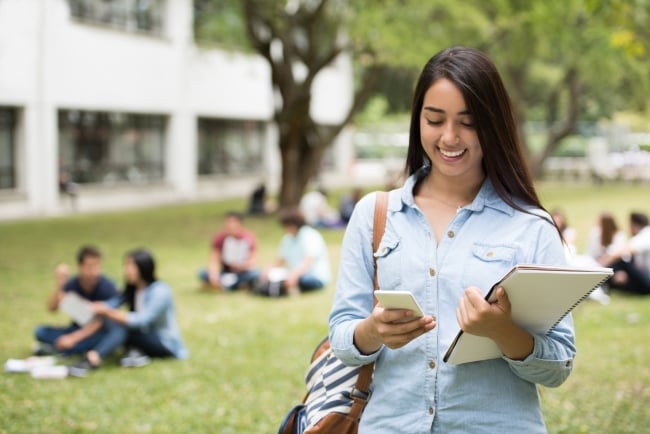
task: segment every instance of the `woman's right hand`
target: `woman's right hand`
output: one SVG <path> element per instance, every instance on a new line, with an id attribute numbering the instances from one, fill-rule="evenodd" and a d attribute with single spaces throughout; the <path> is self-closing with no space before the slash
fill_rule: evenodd
<path id="1" fill-rule="evenodd" d="M 412 315 L 410 310 L 404 309 L 386 309 L 378 303 L 373 310 L 372 314 L 360 323 L 355 330 L 354 338 L 355 344 L 362 354 L 372 354 L 384 345 L 392 349 L 397 349 L 407 344 L 414 339 L 431 330 L 436 327 L 436 319 L 432 316 L 426 316 L 408 321 L 404 321 Z"/>

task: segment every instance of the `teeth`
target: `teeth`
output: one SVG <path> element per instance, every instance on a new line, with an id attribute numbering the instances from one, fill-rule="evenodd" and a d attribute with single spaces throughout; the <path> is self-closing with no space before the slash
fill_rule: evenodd
<path id="1" fill-rule="evenodd" d="M 442 149 L 440 149 L 441 154 L 442 154 L 447 157 L 452 158 L 457 157 L 461 155 L 466 151 L 464 150 L 462 150 L 455 152 L 446 151 Z"/>

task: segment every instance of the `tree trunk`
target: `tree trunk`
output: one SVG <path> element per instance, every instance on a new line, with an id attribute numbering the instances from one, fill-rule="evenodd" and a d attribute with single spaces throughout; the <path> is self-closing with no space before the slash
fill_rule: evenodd
<path id="1" fill-rule="evenodd" d="M 281 181 L 279 204 L 281 209 L 289 208 L 297 206 L 309 183 L 319 171 L 324 150 L 331 143 L 331 138 L 324 139 L 319 133 L 318 128 L 311 118 L 308 113 L 312 95 L 308 93 L 302 96 L 302 103 L 297 105 L 303 109 L 281 111 L 277 116 L 279 128 L 279 143 L 282 164 Z"/>
<path id="2" fill-rule="evenodd" d="M 556 90 L 549 99 L 547 109 L 548 114 L 547 119 L 547 136 L 545 145 L 542 151 L 533 161 L 532 165 L 533 175 L 537 178 L 542 177 L 544 163 L 557 149 L 562 139 L 573 133 L 576 129 L 579 116 L 580 102 L 580 98 L 582 91 L 582 87 L 577 69 L 574 67 L 568 70 L 564 78 Z M 557 118 L 559 95 L 564 90 L 568 92 L 566 113 L 560 123 Z"/>

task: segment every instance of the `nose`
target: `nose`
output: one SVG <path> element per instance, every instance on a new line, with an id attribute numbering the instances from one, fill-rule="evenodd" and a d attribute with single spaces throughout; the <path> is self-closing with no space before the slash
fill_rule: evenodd
<path id="1" fill-rule="evenodd" d="M 456 129 L 452 123 L 448 123 L 444 129 L 442 133 L 441 140 L 442 144 L 448 146 L 455 145 L 459 144 L 460 139 L 457 133 Z"/>

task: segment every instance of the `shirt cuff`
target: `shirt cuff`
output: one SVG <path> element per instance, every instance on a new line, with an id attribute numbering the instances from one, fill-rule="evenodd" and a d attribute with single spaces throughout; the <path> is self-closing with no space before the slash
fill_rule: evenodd
<path id="1" fill-rule="evenodd" d="M 336 345 L 331 342 L 332 348 L 337 357 L 345 364 L 351 366 L 359 366 L 374 362 L 377 358 L 383 346 L 383 345 L 376 351 L 367 355 L 361 353 L 354 343 L 354 332 L 357 326 L 362 320 L 354 320 L 342 325 L 341 336 L 343 339 L 342 345 Z"/>

